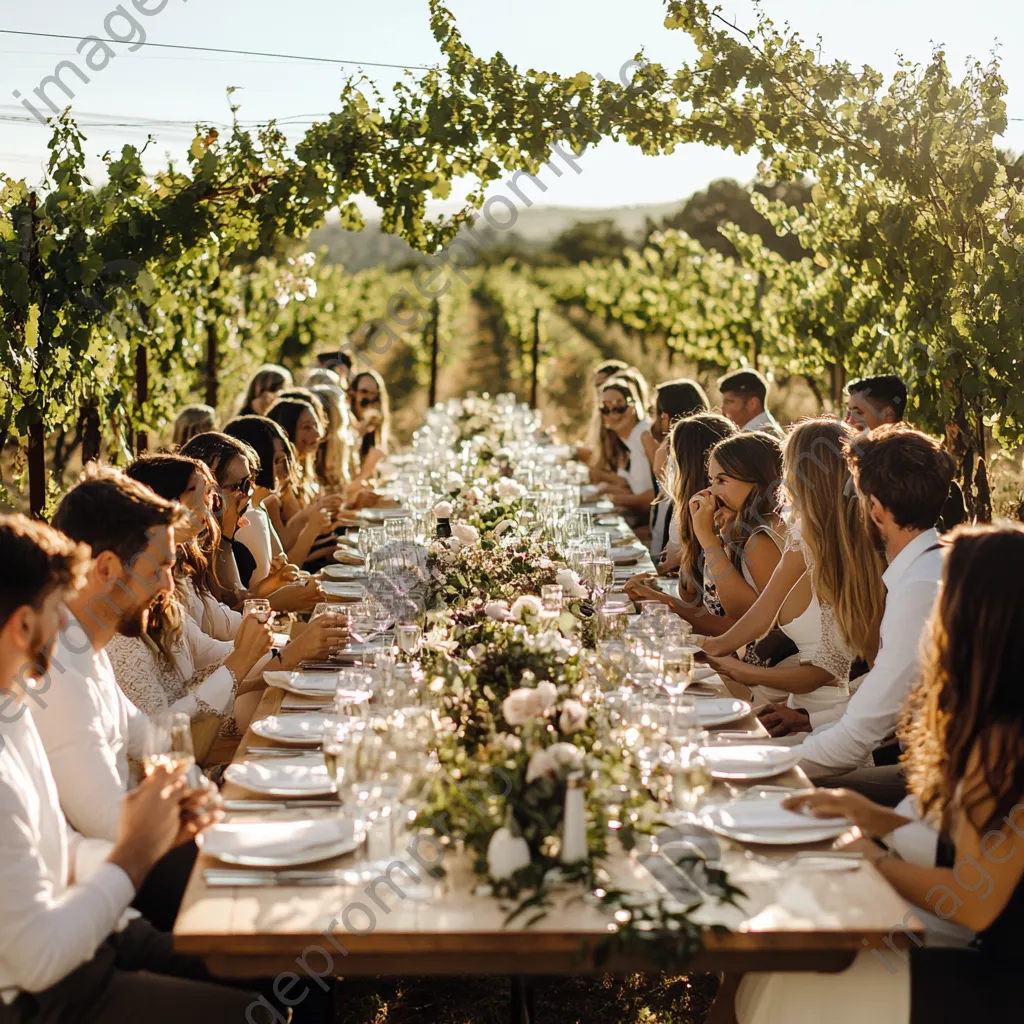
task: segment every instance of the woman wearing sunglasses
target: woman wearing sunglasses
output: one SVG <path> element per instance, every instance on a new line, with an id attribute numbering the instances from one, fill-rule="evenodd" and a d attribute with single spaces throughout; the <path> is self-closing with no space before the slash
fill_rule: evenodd
<path id="1" fill-rule="evenodd" d="M 349 399 L 359 440 L 359 458 L 360 464 L 357 479 L 366 481 L 370 479 L 380 461 L 387 453 L 390 429 L 390 404 L 384 380 L 376 370 L 364 370 L 354 376 L 349 385 Z"/>
<path id="2" fill-rule="evenodd" d="M 650 506 L 656 494 L 652 463 L 658 447 L 651 434 L 651 421 L 645 418 L 643 405 L 633 382 L 620 376 L 606 381 L 600 394 L 601 438 L 599 460 L 591 470 L 592 481 L 606 485 L 606 494 L 635 528 L 647 534 Z"/>

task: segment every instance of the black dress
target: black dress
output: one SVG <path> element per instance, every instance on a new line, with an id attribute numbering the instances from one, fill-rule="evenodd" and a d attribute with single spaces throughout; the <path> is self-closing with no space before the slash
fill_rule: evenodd
<path id="1" fill-rule="evenodd" d="M 1023 878 L 996 920 L 965 949 L 925 948 L 913 950 L 911 956 L 911 1024 L 962 1024 L 975 1021 L 979 1024 L 1008 1024 L 1024 1020 L 1024 995 L 1019 981 L 1024 970 L 1024 882 Z M 940 842 L 937 866 L 955 866 L 955 851 L 950 842 Z M 968 884 L 975 879 L 977 868 L 966 866 Z M 981 898 L 985 888 L 979 887 L 977 894 L 967 893 L 965 899 Z M 1024 850 L 1017 851 L 1018 844 L 1012 848 L 1011 856 L 1024 856 Z"/>

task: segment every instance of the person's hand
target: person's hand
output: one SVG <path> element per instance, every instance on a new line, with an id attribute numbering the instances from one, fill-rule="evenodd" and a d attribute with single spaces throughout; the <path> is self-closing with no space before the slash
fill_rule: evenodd
<path id="1" fill-rule="evenodd" d="M 273 634 L 270 624 L 261 622 L 253 615 L 248 615 L 243 618 L 234 641 L 234 651 L 252 666 L 271 650 L 273 642 Z"/>
<path id="2" fill-rule="evenodd" d="M 689 500 L 688 507 L 695 536 L 702 545 L 706 546 L 715 540 L 714 525 L 716 506 L 715 500 L 708 488 L 695 493 Z"/>
<path id="3" fill-rule="evenodd" d="M 625 585 L 625 591 L 628 597 L 634 602 L 653 600 L 663 603 L 667 603 L 666 596 L 661 591 L 641 582 L 635 582 L 631 580 Z"/>
<path id="4" fill-rule="evenodd" d="M 327 507 L 320 505 L 311 506 L 311 510 L 307 519 L 306 525 L 306 529 L 312 532 L 315 531 L 315 536 L 319 536 L 328 532 L 333 528 L 333 517 L 334 513 Z"/>
<path id="5" fill-rule="evenodd" d="M 314 503 L 315 507 L 325 509 L 333 513 L 341 509 L 344 503 L 343 495 L 322 491 L 316 498 Z"/>
<path id="6" fill-rule="evenodd" d="M 704 637 L 701 646 L 707 656 L 709 662 L 715 658 L 719 659 L 724 658 L 733 653 L 727 645 L 723 643 L 721 637 L 712 637 Z"/>
<path id="7" fill-rule="evenodd" d="M 578 444 L 574 450 L 574 457 L 576 461 L 582 462 L 588 464 L 593 460 L 593 450 L 585 444 Z"/>
<path id="8" fill-rule="evenodd" d="M 321 615 L 311 621 L 299 636 L 289 642 L 282 653 L 282 665 L 287 669 L 294 669 L 303 661 L 323 661 L 335 653 L 347 643 L 350 637 L 348 617 L 339 609 L 338 615 Z"/>
<path id="9" fill-rule="evenodd" d="M 294 583 L 276 590 L 269 598 L 273 610 L 284 613 L 310 611 L 321 601 L 325 600 L 324 592 L 316 581 L 312 579 L 308 579 L 303 582 Z"/>
<path id="10" fill-rule="evenodd" d="M 714 520 L 714 527 L 720 537 L 727 528 L 737 517 L 737 513 L 733 510 L 721 504 L 715 511 Z"/>
<path id="11" fill-rule="evenodd" d="M 874 803 L 866 797 L 847 789 L 815 789 L 788 797 L 781 803 L 784 808 L 802 813 L 806 812 L 812 817 L 820 818 L 839 817 L 847 818 L 867 836 L 881 836 L 890 832 L 899 816 L 889 809 Z"/>
<path id="12" fill-rule="evenodd" d="M 182 845 L 194 839 L 201 832 L 222 819 L 224 815 L 224 803 L 217 786 L 208 780 L 203 788 L 195 790 L 180 803 L 180 827 L 174 845 Z"/>
<path id="13" fill-rule="evenodd" d="M 249 592 L 252 597 L 266 599 L 281 587 L 286 586 L 301 579 L 301 569 L 288 561 L 285 555 L 279 555 L 272 561 L 268 575 L 258 583 L 249 588 Z"/>
<path id="14" fill-rule="evenodd" d="M 722 657 L 713 656 L 705 649 L 708 664 L 721 676 L 743 685 L 748 685 L 743 677 L 748 666 L 738 658 L 733 655 Z"/>
<path id="15" fill-rule="evenodd" d="M 133 789 L 128 791 L 121 801 L 117 839 L 107 861 L 124 869 L 138 890 L 153 865 L 173 847 L 181 830 L 181 805 L 186 786 L 185 765 L 180 763 L 172 767 L 160 764 Z"/>
<path id="16" fill-rule="evenodd" d="M 772 737 L 779 737 L 798 733 L 811 731 L 808 713 L 800 709 L 793 709 L 783 704 L 769 703 L 758 712 L 758 718 Z"/>

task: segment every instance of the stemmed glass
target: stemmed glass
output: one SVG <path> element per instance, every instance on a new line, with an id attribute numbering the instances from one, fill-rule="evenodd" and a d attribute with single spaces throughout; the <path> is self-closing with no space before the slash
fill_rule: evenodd
<path id="1" fill-rule="evenodd" d="M 361 526 L 358 532 L 358 538 L 357 545 L 360 553 L 364 558 L 373 552 L 385 542 L 385 528 L 382 526 Z"/>
<path id="2" fill-rule="evenodd" d="M 259 622 L 265 624 L 270 622 L 273 614 L 270 601 L 266 599 L 246 599 L 243 605 L 243 617 L 253 617 Z"/>
<path id="3" fill-rule="evenodd" d="M 422 627 L 414 623 L 399 623 L 395 629 L 395 642 L 397 647 L 412 661 L 420 651 L 422 646 Z"/>

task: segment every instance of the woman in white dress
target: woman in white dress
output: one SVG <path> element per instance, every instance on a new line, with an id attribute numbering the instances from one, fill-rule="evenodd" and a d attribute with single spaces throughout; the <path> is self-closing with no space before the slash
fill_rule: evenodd
<path id="1" fill-rule="evenodd" d="M 786 440 L 784 484 L 792 502 L 792 524 L 788 545 L 767 586 L 743 618 L 724 634 L 703 641 L 711 664 L 729 681 L 754 691 L 755 699 L 781 702 L 818 712 L 845 702 L 849 699 L 849 672 L 855 656 L 872 663 L 877 650 L 878 629 L 884 604 L 883 565 L 863 522 L 863 515 L 845 458 L 845 448 L 853 433 L 844 424 L 828 418 L 799 423 Z M 746 664 L 730 654 L 764 636 L 776 625 L 795 643 L 798 653 L 771 668 Z"/>

